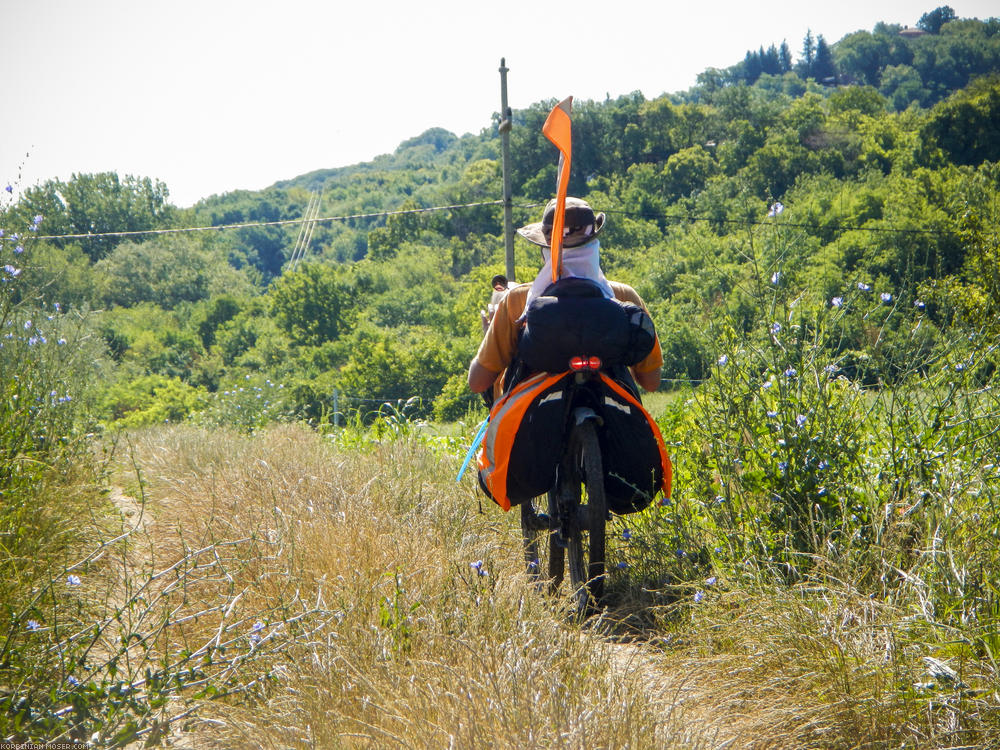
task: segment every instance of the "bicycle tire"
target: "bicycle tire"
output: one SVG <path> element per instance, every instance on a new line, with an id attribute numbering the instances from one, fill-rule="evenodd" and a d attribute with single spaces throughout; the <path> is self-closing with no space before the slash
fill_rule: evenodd
<path id="1" fill-rule="evenodd" d="M 596 605 L 603 595 L 605 571 L 605 547 L 607 506 L 604 490 L 604 478 L 601 454 L 595 426 L 589 419 L 574 428 L 574 443 L 573 454 L 576 470 L 569 483 L 573 494 L 571 508 L 582 509 L 583 513 L 576 512 L 568 545 L 569 571 L 571 584 L 579 615 L 583 616 L 592 604 Z M 588 534 L 586 555 L 584 552 L 582 534 L 584 519 Z M 587 490 L 587 505 L 581 505 L 581 485 Z"/>

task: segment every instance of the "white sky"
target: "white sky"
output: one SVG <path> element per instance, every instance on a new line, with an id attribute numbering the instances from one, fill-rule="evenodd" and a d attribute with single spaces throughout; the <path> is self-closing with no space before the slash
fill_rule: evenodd
<path id="1" fill-rule="evenodd" d="M 841 0 L 834 2 L 751 3 L 744 0 L 681 2 L 674 0 L 580 0 L 558 3 L 541 0 L 455 0 L 331 2 L 277 0 L 0 0 L 0 107 L 0 184 L 22 189 L 52 178 L 67 179 L 74 173 L 109 171 L 164 180 L 176 205 L 187 207 L 203 197 L 236 189 L 259 189 L 313 170 L 350 165 L 396 149 L 399 143 L 432 127 L 477 134 L 500 108 L 498 61 L 507 58 L 510 105 L 516 109 L 550 98 L 604 99 L 639 90 L 648 98 L 689 88 L 704 68 L 734 65 L 749 50 L 786 40 L 796 57 L 808 28 L 833 43 L 854 30 L 870 30 L 879 21 L 913 26 L 923 13 L 948 3 L 961 18 L 1000 16 L 1000 0 Z"/>

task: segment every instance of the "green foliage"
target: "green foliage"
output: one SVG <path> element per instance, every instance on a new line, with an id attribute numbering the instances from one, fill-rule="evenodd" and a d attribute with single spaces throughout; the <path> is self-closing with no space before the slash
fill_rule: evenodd
<path id="1" fill-rule="evenodd" d="M 94 271 L 103 281 L 102 300 L 104 304 L 131 307 L 144 302 L 154 303 L 169 310 L 185 302 L 194 302 L 207 298 L 213 290 L 238 291 L 241 285 L 241 277 L 221 257 L 206 250 L 188 236 L 171 235 L 139 243 L 129 242 L 121 243 L 109 254 L 94 265 Z M 244 280 L 241 286 L 248 288 Z"/>
<path id="2" fill-rule="evenodd" d="M 225 427 L 248 433 L 254 432 L 274 423 L 295 421 L 301 412 L 295 401 L 301 400 L 301 393 L 297 398 L 292 388 L 287 390 L 284 383 L 274 383 L 269 379 L 247 375 L 211 394 L 201 395 L 192 407 L 191 422 L 206 427 Z"/>
<path id="3" fill-rule="evenodd" d="M 995 76 L 974 83 L 933 108 L 920 134 L 929 150 L 939 147 L 950 162 L 962 165 L 975 165 L 985 161 L 1000 161 L 1000 77 Z"/>
<path id="4" fill-rule="evenodd" d="M 917 27 L 932 34 L 938 34 L 944 24 L 956 19 L 955 11 L 949 6 L 942 6 L 923 14 L 917 22 Z"/>
<path id="5" fill-rule="evenodd" d="M 339 281 L 337 269 L 316 264 L 304 264 L 300 270 L 286 273 L 273 283 L 268 293 L 271 303 L 271 312 L 276 323 L 295 343 L 313 345 L 336 340 L 340 335 L 347 314 L 353 303 L 344 287 Z"/>
<path id="6" fill-rule="evenodd" d="M 68 181 L 52 180 L 26 190 L 13 211 L 12 221 L 27 226 L 32 216 L 39 215 L 45 217 L 38 230 L 46 235 L 95 234 L 113 232 L 133 232 L 157 229 L 171 225 L 177 209 L 167 203 L 168 191 L 164 182 L 130 176 L 121 178 L 115 173 L 76 174 Z M 74 240 L 92 260 L 99 260 L 125 238 L 112 236 L 92 239 L 80 238 Z M 54 244 L 64 246 L 65 240 L 53 239 Z"/>
<path id="7" fill-rule="evenodd" d="M 106 416 L 108 427 L 126 429 L 182 421 L 198 409 L 203 392 L 178 379 L 156 374 L 152 374 L 119 383 L 107 389 L 102 398 L 100 413 Z"/>

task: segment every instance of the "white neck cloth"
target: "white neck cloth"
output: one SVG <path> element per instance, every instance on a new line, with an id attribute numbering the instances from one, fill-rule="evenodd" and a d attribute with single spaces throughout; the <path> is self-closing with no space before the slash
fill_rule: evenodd
<path id="1" fill-rule="evenodd" d="M 569 248 L 563 248 L 562 253 L 563 278 L 572 277 L 589 279 L 597 283 L 606 298 L 614 299 L 615 295 L 599 264 L 599 241 L 595 239 L 585 244 Z M 544 263 L 532 284 L 525 302 L 525 310 L 520 319 L 525 317 L 528 306 L 535 298 L 542 296 L 544 292 L 552 283 L 551 248 L 543 246 L 542 251 Z"/>

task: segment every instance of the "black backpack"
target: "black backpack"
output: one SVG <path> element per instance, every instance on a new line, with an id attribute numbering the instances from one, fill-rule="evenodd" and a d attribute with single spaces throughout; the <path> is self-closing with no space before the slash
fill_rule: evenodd
<path id="1" fill-rule="evenodd" d="M 569 361 L 573 356 L 599 357 L 604 367 L 631 366 L 643 360 L 652 350 L 655 343 L 655 330 L 651 317 L 636 305 L 605 297 L 600 287 L 592 280 L 572 277 L 560 280 L 549 286 L 541 296 L 533 300 L 527 308 L 526 321 L 518 346 L 518 356 L 531 371 L 561 372 L 569 369 Z"/>

